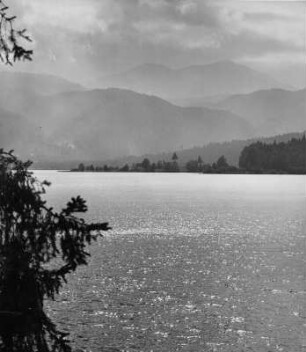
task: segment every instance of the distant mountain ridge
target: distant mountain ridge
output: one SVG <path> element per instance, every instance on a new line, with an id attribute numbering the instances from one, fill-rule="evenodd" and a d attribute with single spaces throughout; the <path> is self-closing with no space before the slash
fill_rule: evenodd
<path id="1" fill-rule="evenodd" d="M 44 74 L 33 73 L 0 71 L 0 92 L 7 91 L 14 93 L 14 91 L 21 91 L 25 92 L 30 90 L 32 92 L 39 95 L 49 95 L 56 94 L 68 91 L 80 91 L 85 89 L 79 84 L 73 83 L 63 78 L 56 76 Z"/>
<path id="2" fill-rule="evenodd" d="M 210 64 L 185 67 L 180 69 L 172 69 L 162 65 L 150 64 L 145 64 L 120 74 L 101 77 L 100 86 L 104 88 L 113 87 L 128 89 L 136 91 L 140 93 L 151 94 L 167 99 L 183 99 L 191 97 L 200 97 L 241 93 L 247 93 L 261 89 L 266 89 L 276 87 L 285 86 L 266 75 L 239 64 L 229 61 L 223 61 Z"/>
<path id="3" fill-rule="evenodd" d="M 140 94 L 131 91 L 118 89 L 107 89 L 64 93 L 42 98 L 26 111 L 26 115 L 41 128 L 47 140 L 51 140 L 60 145 L 70 145 L 76 154 L 84 155 L 88 159 L 99 157 L 109 158 L 129 154 L 139 155 L 143 153 L 149 153 L 165 151 L 182 146 L 190 146 L 201 144 L 205 141 L 221 141 L 231 139 L 237 136 L 251 136 L 253 132 L 250 124 L 234 114 L 205 108 L 181 108 L 157 97 Z"/>
<path id="4" fill-rule="evenodd" d="M 26 109 L 34 104 L 42 97 L 72 91 L 81 91 L 85 89 L 82 86 L 76 83 L 71 82 L 59 77 L 50 75 L 19 72 L 12 72 L 0 71 L 0 106 L 13 112 L 17 112 L 22 115 Z"/>
<path id="5" fill-rule="evenodd" d="M 209 143 L 251 138 L 257 135 L 267 134 L 274 135 L 280 130 L 276 122 L 263 129 L 264 133 L 259 133 L 258 123 L 255 117 L 244 114 L 244 110 L 238 110 L 246 98 L 255 101 L 253 109 L 258 116 L 258 106 L 266 106 L 272 98 L 264 98 L 271 90 L 265 90 L 245 95 L 238 95 L 223 99 L 216 99 L 217 103 L 202 107 L 181 107 L 155 96 L 118 88 L 86 90 L 81 86 L 53 76 L 0 72 L 0 147 L 15 149 L 24 158 L 29 158 L 36 161 L 46 161 L 54 164 L 80 160 L 84 161 L 113 159 L 127 155 L 138 155 L 171 152 Z M 272 95 L 281 95 L 280 121 L 287 121 L 288 132 L 305 129 L 303 122 L 305 99 L 305 90 L 294 92 L 275 89 Z M 277 123 L 277 100 L 267 112 L 273 111 L 275 120 Z M 189 73 L 194 70 L 198 73 L 198 67 L 186 68 Z M 265 122 L 265 110 L 262 110 L 262 121 Z M 155 66 L 158 73 L 163 67 Z M 250 113 L 250 109 L 246 103 L 246 112 Z M 271 119 L 267 113 L 268 124 Z M 239 105 L 233 105 L 237 100 Z"/>
<path id="6" fill-rule="evenodd" d="M 291 91 L 280 89 L 271 89 L 269 90 L 261 90 L 253 93 L 242 95 L 234 95 L 224 100 L 211 105 L 210 106 L 214 108 L 224 109 L 240 116 L 251 123 L 257 130 L 257 134 L 266 135 L 286 133 L 292 132 L 292 127 L 296 130 L 302 130 L 306 129 L 306 89 L 295 91 Z"/>

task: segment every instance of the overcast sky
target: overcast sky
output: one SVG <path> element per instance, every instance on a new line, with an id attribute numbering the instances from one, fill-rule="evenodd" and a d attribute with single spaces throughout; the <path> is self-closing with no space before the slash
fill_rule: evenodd
<path id="1" fill-rule="evenodd" d="M 26 69 L 54 73 L 82 83 L 93 82 L 108 73 L 119 72 L 143 63 L 160 63 L 174 68 L 223 60 L 231 60 L 251 66 L 298 85 L 305 85 L 305 31 L 306 1 L 280 1 L 216 0 L 212 1 L 200 0 L 6 0 L 11 12 L 18 15 L 18 24 L 27 28 L 34 40 L 34 62 L 27 65 L 17 65 L 13 69 Z"/>

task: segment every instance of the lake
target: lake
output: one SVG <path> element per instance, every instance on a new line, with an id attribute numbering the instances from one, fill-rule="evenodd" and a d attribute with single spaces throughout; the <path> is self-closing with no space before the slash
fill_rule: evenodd
<path id="1" fill-rule="evenodd" d="M 90 248 L 91 256 L 88 266 L 81 268 L 71 276 L 55 302 L 46 302 L 49 315 L 66 331 L 70 332 L 73 346 L 91 351 L 168 351 L 213 351 L 247 351 L 266 352 L 271 351 L 298 352 L 306 350 L 305 248 L 306 176 L 266 175 L 232 175 L 109 173 L 76 173 L 49 171 L 35 171 L 36 176 L 53 182 L 46 195 L 49 204 L 58 209 L 64 206 L 71 196 L 82 195 L 88 202 L 89 211 L 86 215 L 87 220 L 108 221 L 113 229 Z"/>

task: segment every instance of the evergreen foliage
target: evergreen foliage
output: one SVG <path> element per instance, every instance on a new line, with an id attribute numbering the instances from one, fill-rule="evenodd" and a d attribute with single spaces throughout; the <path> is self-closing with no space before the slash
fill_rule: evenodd
<path id="1" fill-rule="evenodd" d="M 283 142 L 279 143 L 267 144 L 260 142 L 254 143 L 244 148 L 240 156 L 239 163 L 240 168 L 246 169 L 247 171 L 258 172 L 274 171 L 276 172 L 291 173 L 295 174 L 306 173 L 306 141 L 305 136 L 299 139 L 294 138 L 286 143 Z"/>
<path id="2" fill-rule="evenodd" d="M 175 161 L 179 160 L 178 159 L 178 157 L 175 151 L 172 156 L 172 160 Z"/>
<path id="3" fill-rule="evenodd" d="M 187 172 L 209 173 L 224 173 L 226 174 L 237 173 L 240 171 L 234 166 L 229 165 L 226 158 L 222 155 L 223 156 L 219 157 L 217 161 L 212 163 L 212 164 L 207 163 L 205 164 L 200 156 L 199 155 L 197 160 L 191 160 L 187 162 L 185 166 Z"/>
<path id="4" fill-rule="evenodd" d="M 219 169 L 223 169 L 221 168 L 225 169 L 229 167 L 228 163 L 225 157 L 224 156 L 223 154 L 217 161 L 216 163 L 216 167 Z"/>
<path id="5" fill-rule="evenodd" d="M 131 167 L 126 163 L 122 168 L 106 166 L 105 168 L 96 167 L 94 171 L 125 172 L 180 172 L 185 171 L 189 172 L 202 173 L 234 174 L 239 173 L 277 173 L 302 174 L 306 173 L 306 155 L 305 135 L 300 138 L 293 138 L 288 142 L 270 143 L 266 144 L 262 142 L 257 142 L 245 147 L 241 152 L 239 164 L 239 168 L 229 164 L 224 154 L 219 157 L 213 163 L 204 163 L 202 158 L 199 154 L 197 158 L 189 160 L 184 164 L 178 165 L 178 158 L 175 152 L 172 156 L 171 161 L 158 160 L 156 163 L 147 158 L 143 159 L 142 163 L 134 163 Z M 89 171 L 91 167 L 80 167 L 71 171 Z M 175 153 L 175 158 L 172 157 Z"/>
<path id="6" fill-rule="evenodd" d="M 293 138 L 302 138 L 305 132 L 300 132 L 298 133 L 290 133 L 269 137 L 244 140 L 234 140 L 229 142 L 215 143 L 210 143 L 205 146 L 182 150 L 179 153 L 179 158 L 178 162 L 181 169 L 185 166 L 188 161 L 195 160 L 200 156 L 201 156 L 203 162 L 211 164 L 217 160 L 220 156 L 224 155 L 229 165 L 238 166 L 239 161 L 239 157 L 244 147 L 249 145 L 258 141 L 269 144 L 273 143 L 275 140 L 277 143 L 284 142 L 286 143 Z M 173 151 L 168 153 L 150 154 L 140 157 L 132 156 L 119 158 L 113 161 L 112 165 L 123 165 L 127 163 L 131 165 L 141 162 L 144 157 L 150 159 L 151 163 L 155 163 L 157 164 L 165 160 L 171 161 L 173 155 Z M 161 169 L 161 167 L 157 167 L 157 169 Z M 58 168 L 63 166 L 59 165 Z"/>
<path id="7" fill-rule="evenodd" d="M 85 171 L 85 167 L 83 163 L 80 163 L 78 167 L 78 171 L 82 172 Z"/>
<path id="8" fill-rule="evenodd" d="M 14 24 L 17 16 L 11 16 L 7 13 L 9 8 L 7 7 L 3 0 L 0 0 L 0 59 L 3 63 L 7 64 L 12 65 L 12 62 L 23 60 L 32 60 L 33 51 L 29 50 L 24 47 L 23 43 L 27 42 L 31 42 L 31 38 L 27 34 L 26 29 L 19 30 L 15 29 Z"/>
<path id="9" fill-rule="evenodd" d="M 53 300 L 61 287 L 66 281 L 68 274 L 76 270 L 78 266 L 87 264 L 88 253 L 86 249 L 86 245 L 97 239 L 101 232 L 109 229 L 108 223 L 87 223 L 75 214 L 87 212 L 86 202 L 79 196 L 70 200 L 62 211 L 56 212 L 46 204 L 42 197 L 49 182 L 39 182 L 28 169 L 32 162 L 22 162 L 11 152 L 0 151 L 0 352 L 67 352 L 71 351 L 66 335 L 57 329 L 55 325 L 45 313 L 43 307 L 45 298 Z"/>
<path id="10" fill-rule="evenodd" d="M 145 171 L 150 171 L 151 164 L 149 159 L 147 158 L 146 158 L 142 161 L 141 166 L 144 170 Z"/>

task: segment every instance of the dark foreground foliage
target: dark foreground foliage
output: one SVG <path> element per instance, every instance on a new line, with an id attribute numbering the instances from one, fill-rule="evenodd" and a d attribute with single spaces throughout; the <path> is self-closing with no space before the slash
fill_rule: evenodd
<path id="1" fill-rule="evenodd" d="M 27 42 L 31 42 L 31 39 L 27 33 L 26 29 L 19 29 L 15 28 L 15 24 L 16 16 L 10 15 L 8 11 L 9 9 L 3 0 L 0 0 L 0 59 L 3 63 L 7 64 L 12 65 L 12 62 L 23 60 L 23 61 L 27 60 L 31 61 L 32 59 L 33 51 L 26 48 L 24 44 Z"/>
<path id="2" fill-rule="evenodd" d="M 43 307 L 45 298 L 54 299 L 60 288 L 66 281 L 67 275 L 75 270 L 80 265 L 87 264 L 87 259 L 89 255 L 86 251 L 86 245 L 97 239 L 101 232 L 109 229 L 108 223 L 87 223 L 82 219 L 76 216 L 76 213 L 84 213 L 87 209 L 85 201 L 80 197 L 72 198 L 61 212 L 56 212 L 46 204 L 42 197 L 49 182 L 39 182 L 28 169 L 30 162 L 22 162 L 16 158 L 12 152 L 6 153 L 0 149 L 0 352 L 53 352 L 57 351 L 64 352 L 71 351 L 66 335 L 57 329 L 55 325 L 45 313 Z"/>

